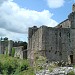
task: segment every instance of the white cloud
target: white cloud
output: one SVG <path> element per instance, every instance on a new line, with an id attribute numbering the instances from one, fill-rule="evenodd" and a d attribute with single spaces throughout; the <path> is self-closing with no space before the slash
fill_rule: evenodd
<path id="1" fill-rule="evenodd" d="M 2 28 L 0 28 L 0 37 L 8 37 L 11 41 L 13 39 L 15 41 L 27 41 L 27 34 L 18 33 L 12 32 Z"/>
<path id="2" fill-rule="evenodd" d="M 57 22 L 56 21 L 52 19 L 53 14 L 48 11 L 49 10 L 44 10 L 40 12 L 33 10 L 26 9 L 19 7 L 20 6 L 15 3 L 16 2 L 11 2 L 12 0 L 11 1 L 9 0 L 7 1 L 5 1 L 2 5 L 1 3 L 0 10 L 0 28 L 5 29 L 6 30 L 3 30 L 5 34 L 5 36 L 8 36 L 9 38 L 9 36 L 14 38 L 18 37 L 17 38 L 25 34 L 27 34 L 28 27 L 31 27 L 35 25 L 40 26 L 42 25 L 53 26 L 57 25 Z M 12 37 L 15 35 L 17 37 Z M 10 35 L 8 35 L 8 32 L 9 32 Z M 7 33 L 5 33 L 6 31 Z"/>
<path id="3" fill-rule="evenodd" d="M 6 0 L 0 0 L 0 4 L 1 4 L 5 1 L 8 1 Z"/>
<path id="4" fill-rule="evenodd" d="M 1 28 L 0 29 L 0 36 L 5 36 L 7 32 L 5 29 Z"/>
<path id="5" fill-rule="evenodd" d="M 63 6 L 65 1 L 63 0 L 47 0 L 47 3 L 50 8 L 58 8 L 62 6 Z"/>
<path id="6" fill-rule="evenodd" d="M 8 1 L 14 1 L 12 0 L 0 0 L 0 6 L 3 2 Z"/>

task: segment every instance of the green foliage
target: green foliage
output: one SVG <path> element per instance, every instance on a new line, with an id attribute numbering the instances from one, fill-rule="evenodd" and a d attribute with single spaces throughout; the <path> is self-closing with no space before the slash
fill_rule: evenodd
<path id="1" fill-rule="evenodd" d="M 35 55 L 34 62 L 34 67 L 35 71 L 39 71 L 45 68 L 44 64 L 46 64 L 46 57 L 39 55 L 39 53 L 35 52 L 34 55 Z"/>
<path id="2" fill-rule="evenodd" d="M 0 55 L 0 74 L 7 75 L 34 75 L 33 67 L 32 69 L 30 66 L 28 60 L 23 60 L 11 57 L 4 55 Z"/>
<path id="3" fill-rule="evenodd" d="M 28 69 L 30 70 L 26 70 L 22 72 L 21 72 L 18 74 L 13 74 L 16 75 L 35 75 L 32 69 Z"/>
<path id="4" fill-rule="evenodd" d="M 0 61 L 0 74 L 2 74 L 3 69 L 3 65 Z"/>
<path id="5" fill-rule="evenodd" d="M 12 48 L 11 56 L 14 57 L 15 52 L 15 48 Z"/>
<path id="6" fill-rule="evenodd" d="M 75 75 L 75 72 L 73 71 L 72 71 L 67 74 L 68 75 Z"/>
<path id="7" fill-rule="evenodd" d="M 34 68 L 35 72 L 45 69 L 47 69 L 51 72 L 52 72 L 54 68 L 58 67 L 58 62 L 56 63 L 52 62 L 48 62 L 47 58 L 45 56 L 39 55 L 39 54 L 35 49 L 34 56 L 35 56 L 34 59 Z M 61 64 L 60 63 L 60 65 L 61 65 Z"/>

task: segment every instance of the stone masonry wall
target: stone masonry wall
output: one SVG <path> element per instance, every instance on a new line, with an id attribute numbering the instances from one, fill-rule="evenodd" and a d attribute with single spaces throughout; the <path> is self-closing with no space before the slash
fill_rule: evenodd
<path id="1" fill-rule="evenodd" d="M 30 64 L 33 65 L 34 59 L 36 57 L 34 56 L 35 53 L 40 52 L 41 55 L 41 49 L 42 49 L 42 27 L 39 28 L 36 28 L 36 29 L 33 27 L 32 28 L 29 28 L 29 37 L 28 37 L 28 49 L 27 49 L 27 56 L 30 61 Z M 35 30 L 34 29 L 35 29 Z"/>
<path id="2" fill-rule="evenodd" d="M 40 28 L 36 28 L 36 26 L 33 30 L 33 26 L 29 32 L 29 36 L 28 39 L 29 43 L 28 47 L 29 51 L 32 55 L 29 56 L 33 58 L 34 56 L 34 52 L 37 51 L 44 55 L 49 59 L 47 60 L 54 61 L 59 61 L 63 60 L 64 62 L 68 62 L 70 61 L 71 63 L 75 63 L 75 4 L 73 4 L 72 11 L 73 12 L 68 15 L 68 19 L 67 19 L 59 24 L 55 27 L 53 28 L 45 26 L 41 26 Z"/>
<path id="3" fill-rule="evenodd" d="M 29 47 L 30 51 L 29 49 L 30 54 L 28 55 L 30 59 L 34 60 L 34 56 L 35 58 L 34 53 L 36 52 L 40 52 L 38 53 L 45 56 L 49 59 L 47 60 L 54 61 L 59 61 L 64 60 L 65 62 L 68 61 L 68 55 L 71 55 L 72 52 L 71 49 L 70 41 L 71 43 L 70 38 L 70 28 L 53 28 L 45 26 L 40 26 L 42 27 L 38 28 L 38 30 L 33 34 L 31 38 L 29 38 L 30 42 L 29 40 L 30 44 L 29 46 L 30 48 Z"/>
<path id="4" fill-rule="evenodd" d="M 56 26 L 56 28 L 70 28 L 71 26 L 70 21 L 67 19 L 65 20 Z"/>
<path id="5" fill-rule="evenodd" d="M 43 39 L 43 43 L 42 43 L 44 48 L 42 48 L 46 50 L 46 54 L 47 58 L 51 61 L 60 61 L 61 60 L 68 61 L 68 54 L 69 54 L 71 53 L 67 51 L 70 51 L 70 29 L 66 28 L 61 29 L 57 28 L 54 28 L 47 27 L 43 28 L 43 36 L 42 34 Z M 66 58 L 65 59 L 65 57 L 66 57 Z"/>
<path id="6" fill-rule="evenodd" d="M 12 47 L 15 49 L 15 53 L 14 57 L 20 57 L 18 58 L 23 59 L 23 46 L 18 46 L 20 47 Z"/>

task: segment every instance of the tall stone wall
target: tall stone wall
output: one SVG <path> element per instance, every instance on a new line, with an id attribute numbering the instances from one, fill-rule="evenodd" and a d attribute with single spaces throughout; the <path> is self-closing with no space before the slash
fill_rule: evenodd
<path id="1" fill-rule="evenodd" d="M 38 28 L 38 30 L 33 34 L 31 38 L 29 38 L 29 44 L 30 42 L 29 49 L 30 49 L 29 52 L 31 54 L 28 55 L 30 59 L 34 60 L 35 55 L 34 57 L 35 52 L 39 52 L 39 54 L 47 57 L 49 59 L 47 60 L 54 61 L 59 61 L 64 60 L 65 62 L 68 61 L 68 55 L 71 55 L 72 51 L 71 52 L 70 38 L 70 28 L 53 28 L 45 26 L 40 26 L 42 27 Z"/>
<path id="2" fill-rule="evenodd" d="M 23 46 L 18 46 L 20 47 L 12 47 L 16 50 L 15 51 L 14 57 L 19 57 L 17 58 L 23 59 Z"/>
<path id="3" fill-rule="evenodd" d="M 37 51 L 44 55 L 46 55 L 47 58 L 51 61 L 59 61 L 63 60 L 64 62 L 68 62 L 70 61 L 71 63 L 75 63 L 75 4 L 73 4 L 72 11 L 68 17 L 69 18 L 59 24 L 55 27 L 53 28 L 45 26 L 41 26 L 40 28 L 36 28 L 36 26 L 33 30 L 33 27 L 31 28 L 29 32 L 29 36 L 28 41 L 29 39 L 29 47 L 28 45 L 29 52 L 33 55 L 30 55 L 30 57 L 34 57 L 34 52 Z"/>
<path id="4" fill-rule="evenodd" d="M 61 52 L 61 59 L 65 61 L 66 62 L 68 62 L 68 56 L 72 55 L 71 54 L 71 42 L 70 33 L 70 29 L 68 28 L 61 28 L 63 29 L 59 30 L 59 37 L 58 35 L 59 41 L 59 47 L 61 51 L 60 54 Z M 60 35 L 61 32 L 61 37 Z"/>
<path id="5" fill-rule="evenodd" d="M 73 60 L 74 58 L 73 63 L 75 63 L 75 29 L 71 29 L 71 50 L 72 54 L 70 55 L 73 55 Z"/>
<path id="6" fill-rule="evenodd" d="M 0 40 L 0 54 L 4 54 L 6 49 L 8 45 L 8 41 L 6 40 Z"/>
<path id="7" fill-rule="evenodd" d="M 38 28 L 34 27 L 30 28 L 29 27 L 29 32 L 28 36 L 29 34 L 28 41 L 28 45 L 27 52 L 27 56 L 30 61 L 31 66 L 32 65 L 34 61 L 35 56 L 34 55 L 34 54 L 42 49 L 42 27 Z"/>
<path id="8" fill-rule="evenodd" d="M 56 47 L 57 44 L 55 43 L 59 42 L 57 40 L 57 34 L 56 36 L 57 32 L 57 29 L 48 27 L 47 27 L 43 29 L 43 46 L 46 52 L 46 56 L 48 59 L 48 60 L 52 61 L 56 61 L 56 57 L 58 61 L 59 58 L 58 55 L 58 52 L 56 52 L 57 50 L 57 45 Z"/>
<path id="9" fill-rule="evenodd" d="M 13 45 L 13 41 L 11 40 L 9 40 L 8 43 L 8 54 L 11 55 Z"/>
<path id="10" fill-rule="evenodd" d="M 44 50 L 46 51 L 46 55 L 49 60 L 52 61 L 62 61 L 60 60 L 68 61 L 68 54 L 70 54 L 70 29 L 66 28 L 61 28 L 63 29 L 59 28 L 54 28 L 46 27 L 41 30 L 43 30 L 42 34 L 43 33 L 42 35 L 43 39 L 42 40 L 43 44 L 42 42 L 43 46 L 42 44 Z M 69 52 L 68 53 L 68 51 L 69 51 Z M 65 59 L 65 57 L 66 57 L 66 58 Z"/>
<path id="11" fill-rule="evenodd" d="M 70 22 L 71 22 L 71 49 L 73 53 L 71 56 L 71 58 L 74 60 L 72 61 L 75 65 L 75 4 L 73 4 L 72 9 L 72 13 L 70 13 L 68 17 Z"/>

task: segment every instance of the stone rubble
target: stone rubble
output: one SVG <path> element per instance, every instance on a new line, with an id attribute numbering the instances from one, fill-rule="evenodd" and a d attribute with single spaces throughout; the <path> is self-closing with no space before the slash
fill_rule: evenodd
<path id="1" fill-rule="evenodd" d="M 72 67 L 60 67 L 56 68 L 53 68 L 55 69 L 51 72 L 48 70 L 43 70 L 36 73 L 36 75 L 67 75 L 67 73 L 71 72 L 69 71 L 74 71 L 75 73 L 75 69 Z"/>

